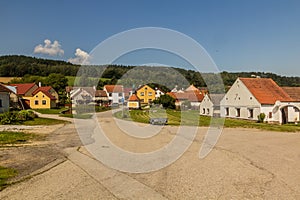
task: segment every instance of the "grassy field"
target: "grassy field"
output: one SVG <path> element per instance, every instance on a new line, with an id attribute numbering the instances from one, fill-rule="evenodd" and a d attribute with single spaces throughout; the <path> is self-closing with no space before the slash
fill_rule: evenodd
<path id="1" fill-rule="evenodd" d="M 114 114 L 115 117 L 126 120 L 132 120 L 138 122 L 145 123 L 149 123 L 149 119 L 155 117 L 168 117 L 168 125 L 188 125 L 205 126 L 209 126 L 211 122 L 211 118 L 206 116 L 199 116 L 199 111 L 183 111 L 183 112 L 172 110 L 160 111 L 152 112 L 148 110 L 133 110 L 131 111 L 126 111 L 124 115 L 128 117 L 122 117 L 122 113 L 121 111 Z M 297 125 L 293 124 L 287 124 L 283 125 L 262 123 L 258 123 L 254 121 L 245 120 L 237 119 L 229 119 L 225 118 L 224 127 L 233 128 L 253 128 L 265 130 L 284 132 L 300 132 L 300 124 Z M 211 124 L 222 124 L 223 118 L 214 118 Z"/>

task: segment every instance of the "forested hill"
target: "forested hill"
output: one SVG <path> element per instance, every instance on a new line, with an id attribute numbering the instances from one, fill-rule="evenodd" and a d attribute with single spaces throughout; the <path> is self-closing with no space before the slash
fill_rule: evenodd
<path id="1" fill-rule="evenodd" d="M 74 65 L 68 62 L 55 60 L 45 59 L 23 56 L 17 56 L 13 55 L 11 56 L 0 56 L 0 77 L 22 77 L 27 74 L 31 75 L 42 76 L 48 76 L 49 74 L 56 73 L 62 74 L 66 76 L 76 76 L 79 68 L 89 77 L 100 77 L 100 73 L 102 78 L 119 79 L 125 74 L 132 70 L 133 68 L 139 70 L 135 70 L 135 73 L 145 75 L 143 73 L 147 67 L 141 67 L 135 68 L 133 66 L 129 66 L 111 65 L 105 69 L 103 66 L 87 66 L 81 67 L 78 65 Z M 300 77 L 293 77 L 281 76 L 273 73 L 257 72 L 239 72 L 235 73 L 229 72 L 221 72 L 221 76 L 226 86 L 231 86 L 237 77 L 246 77 L 259 76 L 263 78 L 271 78 L 281 86 L 300 86 Z M 199 87 L 203 87 L 206 85 L 201 76 L 209 76 L 212 74 L 204 74 L 191 70 L 187 70 L 180 68 L 173 68 L 177 71 L 187 79 L 189 83 Z M 151 70 L 151 74 L 147 74 L 147 78 L 151 80 L 164 75 L 160 73 L 165 70 Z"/>
<path id="2" fill-rule="evenodd" d="M 1 56 L 0 59 L 0 77 L 21 77 L 27 74 L 34 75 L 43 76 L 47 76 L 52 73 L 60 73 L 64 75 L 76 76 L 77 70 L 78 72 L 79 67 L 78 65 L 74 65 L 70 63 L 64 61 L 45 59 L 31 57 L 20 55 L 9 55 L 7 56 Z"/>

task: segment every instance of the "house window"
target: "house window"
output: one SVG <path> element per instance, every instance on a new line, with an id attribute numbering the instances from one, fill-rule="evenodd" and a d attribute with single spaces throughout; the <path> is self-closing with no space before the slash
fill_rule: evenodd
<path id="1" fill-rule="evenodd" d="M 152 96 L 152 92 L 149 92 L 148 95 L 151 96 Z"/>
<path id="2" fill-rule="evenodd" d="M 46 100 L 42 100 L 42 105 L 46 105 Z"/>
<path id="3" fill-rule="evenodd" d="M 122 97 L 122 93 L 117 94 L 120 96 L 118 97 Z"/>
<path id="4" fill-rule="evenodd" d="M 225 108 L 225 115 L 228 116 L 229 116 L 229 108 L 227 108 L 229 107 Z"/>
<path id="5" fill-rule="evenodd" d="M 113 96 L 112 95 L 112 93 L 109 93 L 109 97 Z"/>
<path id="6" fill-rule="evenodd" d="M 38 95 L 36 95 L 36 98 L 38 98 Z"/>
<path id="7" fill-rule="evenodd" d="M 141 91 L 140 96 L 144 96 L 144 92 L 142 92 Z"/>
<path id="8" fill-rule="evenodd" d="M 272 112 L 269 112 L 269 118 L 272 118 Z"/>
<path id="9" fill-rule="evenodd" d="M 42 97 L 44 98 L 46 96 L 43 95 Z"/>
<path id="10" fill-rule="evenodd" d="M 208 107 L 207 109 L 207 113 L 208 115 L 210 111 Z"/>
<path id="11" fill-rule="evenodd" d="M 240 117 L 240 108 L 236 108 L 236 117 Z"/>
<path id="12" fill-rule="evenodd" d="M 249 118 L 253 118 L 253 109 L 248 109 L 249 113 Z"/>
<path id="13" fill-rule="evenodd" d="M 35 105 L 38 105 L 39 103 L 38 99 L 37 101 L 36 99 L 34 102 Z"/>
<path id="14" fill-rule="evenodd" d="M 203 108 L 203 114 L 205 114 L 205 108 Z"/>
<path id="15" fill-rule="evenodd" d="M 2 99 L 0 99 L 0 107 L 4 107 L 2 105 Z"/>

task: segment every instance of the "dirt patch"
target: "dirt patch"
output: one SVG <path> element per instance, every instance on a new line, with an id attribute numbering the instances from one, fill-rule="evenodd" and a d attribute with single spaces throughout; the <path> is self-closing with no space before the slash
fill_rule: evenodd
<path id="1" fill-rule="evenodd" d="M 1 126 L 0 130 L 11 131 L 20 131 L 28 133 L 33 133 L 37 135 L 32 141 L 28 141 L 24 143 L 12 146 L 0 147 L 0 166 L 2 166 L 16 169 L 18 171 L 18 175 L 10 181 L 14 182 L 20 180 L 25 177 L 31 174 L 35 171 L 45 166 L 54 161 L 59 159 L 62 160 L 66 158 L 62 150 L 64 148 L 76 146 L 81 144 L 80 139 L 76 136 L 76 132 L 72 124 L 58 124 L 60 125 L 44 126 L 4 126 L 6 127 Z"/>

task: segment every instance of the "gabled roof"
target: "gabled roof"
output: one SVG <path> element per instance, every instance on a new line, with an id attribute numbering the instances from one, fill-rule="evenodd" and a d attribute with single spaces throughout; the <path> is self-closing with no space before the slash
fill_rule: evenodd
<path id="1" fill-rule="evenodd" d="M 146 84 L 142 85 L 141 85 L 135 90 L 137 91 L 144 87 L 146 87 L 150 89 L 155 91 L 153 88 Z"/>
<path id="2" fill-rule="evenodd" d="M 107 97 L 107 95 L 105 91 L 103 90 L 96 90 L 95 95 L 95 97 Z"/>
<path id="3" fill-rule="evenodd" d="M 37 86 L 35 83 L 24 83 L 20 84 L 9 84 L 12 86 L 16 86 L 17 88 L 17 94 L 19 95 L 23 95 L 31 89 L 32 87 Z"/>
<path id="4" fill-rule="evenodd" d="M 129 98 L 128 101 L 140 101 L 140 100 L 136 94 L 132 94 Z"/>
<path id="5" fill-rule="evenodd" d="M 267 104 L 271 105 L 276 103 L 274 102 L 278 101 L 284 102 L 295 101 L 280 87 L 270 78 L 239 78 L 242 82 L 248 89 L 258 101 L 262 104 Z"/>
<path id="6" fill-rule="evenodd" d="M 108 93 L 119 93 L 123 92 L 123 86 L 121 85 L 105 85 L 104 88 Z"/>
<path id="7" fill-rule="evenodd" d="M 215 106 L 219 106 L 221 101 L 225 95 L 226 94 L 208 94 L 208 96 L 213 104 Z"/>
<path id="8" fill-rule="evenodd" d="M 300 101 L 300 87 L 282 87 L 283 90 L 292 98 L 296 101 Z"/>
<path id="9" fill-rule="evenodd" d="M 34 95 L 35 95 L 39 92 L 41 92 L 45 94 L 47 96 L 52 100 L 56 100 L 56 98 L 52 95 L 49 93 L 49 88 L 47 87 L 40 87 L 34 91 L 33 94 Z M 50 89 L 52 88 L 51 86 Z"/>
<path id="10" fill-rule="evenodd" d="M 8 92 L 8 93 L 12 92 L 12 91 L 2 84 L 0 82 L 0 92 Z"/>
<path id="11" fill-rule="evenodd" d="M 198 87 L 197 89 L 193 84 L 189 86 L 185 91 L 199 91 Z"/>
<path id="12" fill-rule="evenodd" d="M 182 101 L 188 100 L 192 102 L 201 102 L 203 100 L 204 96 L 204 94 L 202 93 L 197 92 L 193 91 L 188 91 L 190 92 L 175 92 L 177 93 L 173 92 L 169 92 L 166 94 L 172 97 L 177 100 Z"/>

